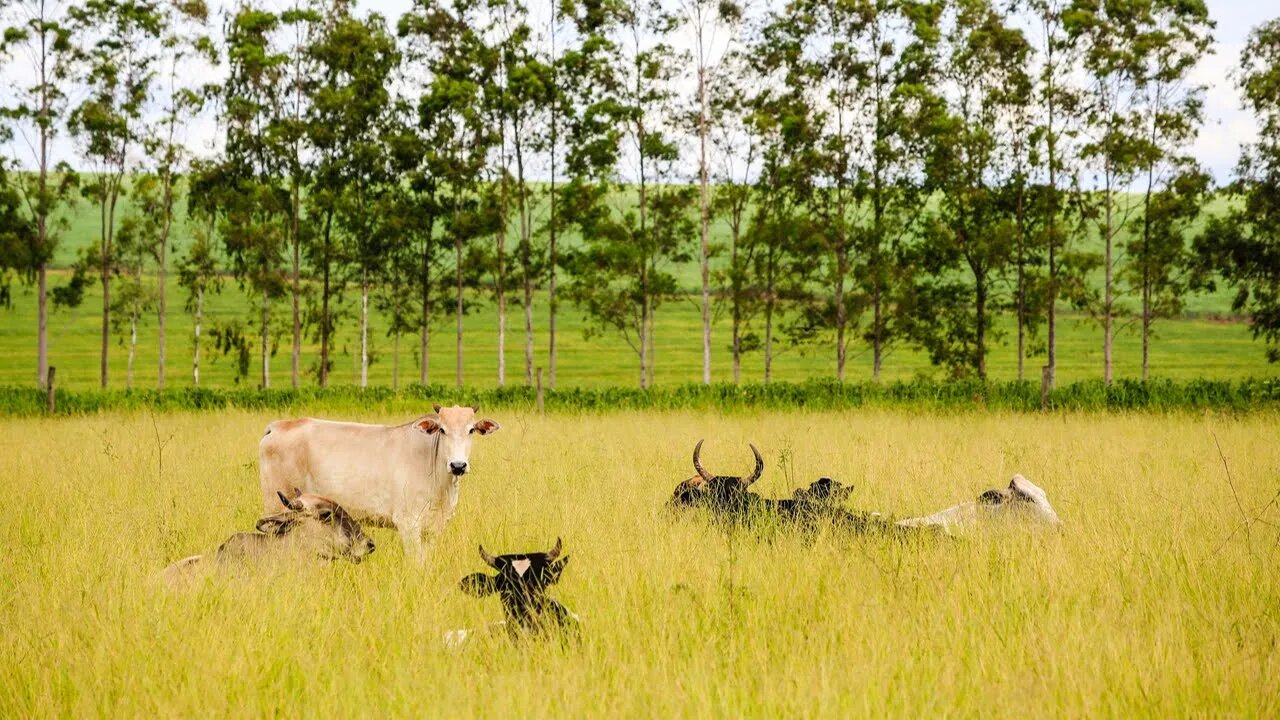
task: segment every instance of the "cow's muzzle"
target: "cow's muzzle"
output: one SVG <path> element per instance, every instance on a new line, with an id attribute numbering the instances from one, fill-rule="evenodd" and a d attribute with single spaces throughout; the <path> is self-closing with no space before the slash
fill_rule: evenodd
<path id="1" fill-rule="evenodd" d="M 463 476 L 468 470 L 468 462 L 450 462 L 449 466 L 451 473 L 455 476 Z"/>

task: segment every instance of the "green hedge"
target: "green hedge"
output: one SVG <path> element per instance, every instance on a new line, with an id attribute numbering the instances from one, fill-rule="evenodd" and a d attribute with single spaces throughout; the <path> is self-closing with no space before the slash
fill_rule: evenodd
<path id="1" fill-rule="evenodd" d="M 905 407 L 925 410 L 985 408 L 1018 411 L 1040 411 L 1039 385 L 1029 382 L 926 381 L 840 384 L 832 380 L 814 380 L 801 383 L 684 385 L 646 390 L 623 388 L 547 390 L 544 400 L 548 411 L 604 411 L 620 409 L 693 410 L 838 409 L 865 407 Z M 433 402 L 477 404 L 490 408 L 532 408 L 535 403 L 535 390 L 523 386 L 482 390 L 453 388 L 442 385 L 412 385 L 395 392 L 387 387 L 280 390 L 186 388 L 161 391 L 150 390 L 58 391 L 56 401 L 58 415 L 74 415 L 110 410 L 200 410 L 229 408 L 287 410 L 303 408 L 377 408 L 418 412 Z M 1199 380 L 1186 382 L 1121 380 L 1108 387 L 1097 381 L 1071 383 L 1053 390 L 1049 403 L 1053 409 L 1079 411 L 1126 410 L 1221 410 L 1239 412 L 1280 408 L 1280 378 L 1235 381 Z M 44 414 L 46 400 L 43 391 L 24 387 L 0 386 L 0 415 L 25 416 Z"/>

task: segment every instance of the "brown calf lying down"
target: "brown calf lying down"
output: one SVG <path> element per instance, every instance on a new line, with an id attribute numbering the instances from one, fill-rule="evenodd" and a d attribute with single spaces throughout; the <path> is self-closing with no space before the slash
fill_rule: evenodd
<path id="1" fill-rule="evenodd" d="M 172 587 L 203 569 L 215 569 L 276 555 L 298 554 L 330 560 L 345 559 L 358 563 L 375 549 L 374 543 L 365 535 L 362 529 L 341 506 L 325 497 L 295 492 L 292 497 L 280 492 L 279 499 L 286 509 L 282 512 L 261 518 L 256 524 L 257 532 L 242 532 L 234 534 L 213 553 L 188 557 L 171 564 L 161 574 L 162 579 Z"/>

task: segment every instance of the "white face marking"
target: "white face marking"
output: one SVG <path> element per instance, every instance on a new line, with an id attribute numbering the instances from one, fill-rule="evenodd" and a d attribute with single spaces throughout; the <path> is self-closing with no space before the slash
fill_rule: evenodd
<path id="1" fill-rule="evenodd" d="M 523 559 L 521 560 L 516 560 L 511 563 L 516 572 L 521 578 L 527 572 L 531 565 L 531 561 L 527 559 Z"/>

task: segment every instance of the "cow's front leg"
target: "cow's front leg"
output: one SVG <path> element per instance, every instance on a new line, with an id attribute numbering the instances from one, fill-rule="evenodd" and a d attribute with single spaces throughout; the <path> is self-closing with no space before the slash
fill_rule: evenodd
<path id="1" fill-rule="evenodd" d="M 426 546 L 424 538 L 424 524 L 416 518 L 396 519 L 395 524 L 402 542 L 406 558 L 420 565 L 425 564 L 426 556 Z"/>

